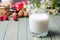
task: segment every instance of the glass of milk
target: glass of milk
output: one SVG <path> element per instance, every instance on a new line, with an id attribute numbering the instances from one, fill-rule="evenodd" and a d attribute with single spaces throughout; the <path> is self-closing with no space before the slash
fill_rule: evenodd
<path id="1" fill-rule="evenodd" d="M 39 10 L 35 8 L 34 10 L 32 9 L 31 13 L 30 11 L 29 20 L 29 24 L 30 32 L 31 32 L 33 36 L 40 37 L 42 37 L 47 36 L 48 32 L 48 28 L 49 18 L 49 14 L 44 10 Z M 37 10 L 38 10 L 38 11 L 37 12 Z"/>

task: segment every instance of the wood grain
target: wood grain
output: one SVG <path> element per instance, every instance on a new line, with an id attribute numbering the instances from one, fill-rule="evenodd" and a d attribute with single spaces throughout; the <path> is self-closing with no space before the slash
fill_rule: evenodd
<path id="1" fill-rule="evenodd" d="M 2 23 L 1 21 L 0 28 L 0 40 L 3 40 L 5 36 L 6 31 L 8 23 L 8 21 L 3 21 Z"/>
<path id="2" fill-rule="evenodd" d="M 18 40 L 27 40 L 27 29 L 26 22 L 26 18 L 20 18 L 19 25 L 19 33 Z"/>
<path id="3" fill-rule="evenodd" d="M 4 39 L 5 40 L 17 40 L 18 28 L 18 22 L 12 20 L 12 18 L 11 18 L 7 27 L 6 33 Z"/>

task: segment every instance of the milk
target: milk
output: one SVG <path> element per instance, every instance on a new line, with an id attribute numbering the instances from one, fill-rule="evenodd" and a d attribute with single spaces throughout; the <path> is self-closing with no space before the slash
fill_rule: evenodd
<path id="1" fill-rule="evenodd" d="M 38 33 L 37 34 L 46 32 L 48 30 L 48 26 L 49 16 L 48 15 L 43 13 L 44 14 L 37 13 L 33 13 L 35 14 L 31 14 L 29 17 L 29 21 L 30 31 L 34 33 Z"/>
<path id="2" fill-rule="evenodd" d="M 1 2 L 5 3 L 6 2 L 11 2 L 11 0 L 1 0 Z"/>

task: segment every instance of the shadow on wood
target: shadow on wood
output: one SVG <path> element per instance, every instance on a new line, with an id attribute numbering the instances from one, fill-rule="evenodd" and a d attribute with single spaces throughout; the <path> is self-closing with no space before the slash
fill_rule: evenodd
<path id="1" fill-rule="evenodd" d="M 60 36 L 60 32 L 57 32 L 49 31 L 47 36 L 52 36 L 52 37 L 56 36 Z"/>

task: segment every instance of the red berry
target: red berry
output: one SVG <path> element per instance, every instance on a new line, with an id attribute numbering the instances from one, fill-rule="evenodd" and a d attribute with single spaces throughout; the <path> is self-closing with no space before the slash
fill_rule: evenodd
<path id="1" fill-rule="evenodd" d="M 20 9 L 18 4 L 16 4 L 15 7 L 15 8 L 18 12 Z"/>
<path id="2" fill-rule="evenodd" d="M 9 19 L 8 15 L 5 15 L 4 18 L 4 20 L 9 20 Z"/>
<path id="3" fill-rule="evenodd" d="M 21 2 L 20 4 L 18 4 L 20 10 L 23 9 L 23 5 L 24 6 Z"/>
<path id="4" fill-rule="evenodd" d="M 3 16 L 0 16 L 0 21 L 3 21 Z"/>
<path id="5" fill-rule="evenodd" d="M 18 21 L 18 17 L 17 16 L 13 16 L 13 20 L 16 21 Z"/>

